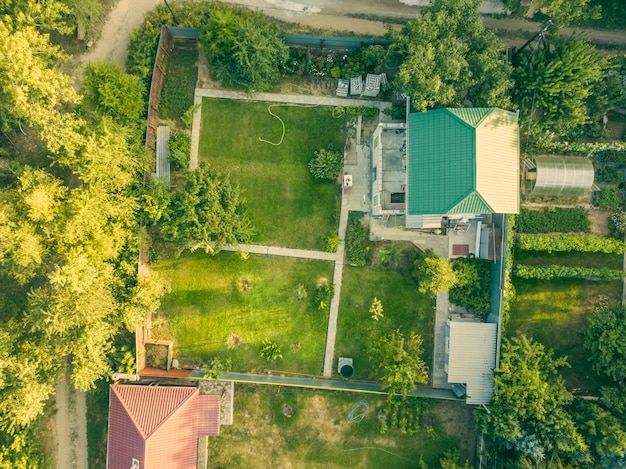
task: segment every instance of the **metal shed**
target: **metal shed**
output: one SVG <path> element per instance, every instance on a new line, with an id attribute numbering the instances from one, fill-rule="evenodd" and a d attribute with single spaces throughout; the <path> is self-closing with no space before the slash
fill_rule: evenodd
<path id="1" fill-rule="evenodd" d="M 530 182 L 533 184 L 530 195 L 556 196 L 577 197 L 582 196 L 591 191 L 594 181 L 594 170 L 592 162 L 589 159 L 582 157 L 542 155 L 532 157 L 536 167 L 536 180 Z"/>

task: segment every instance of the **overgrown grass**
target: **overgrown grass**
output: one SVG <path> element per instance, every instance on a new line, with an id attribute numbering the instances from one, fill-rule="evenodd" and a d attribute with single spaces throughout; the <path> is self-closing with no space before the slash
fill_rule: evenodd
<path id="1" fill-rule="evenodd" d="M 525 334 L 531 336 L 549 348 L 554 349 L 557 355 L 566 355 L 571 366 L 561 370 L 569 389 L 585 394 L 589 393 L 597 395 L 600 387 L 606 383 L 593 372 L 582 347 L 583 342 L 581 336 L 582 330 L 587 327 L 587 318 L 600 299 L 605 298 L 618 301 L 621 297 L 622 282 L 592 282 L 581 280 L 563 279 L 551 281 L 539 280 L 523 280 L 516 277 L 513 282 L 518 296 L 511 302 L 510 318 L 505 332 L 509 336 Z"/>
<path id="2" fill-rule="evenodd" d="M 213 256 L 200 252 L 182 254 L 180 258 L 161 261 L 153 268 L 171 280 L 172 292 L 164 298 L 162 309 L 167 316 L 169 328 L 175 340 L 175 353 L 178 358 L 198 358 L 206 363 L 210 357 L 231 358 L 234 371 L 259 371 L 266 368 L 319 375 L 322 366 L 328 313 L 313 307 L 311 297 L 319 278 L 332 279 L 332 266 L 329 262 L 254 255 L 244 262 L 237 254 L 224 252 Z M 282 359 L 267 364 L 259 355 L 261 343 L 266 338 L 282 345 Z M 298 284 L 304 284 L 309 296 L 298 302 L 295 291 Z M 228 336 L 237 337 L 238 343 L 231 351 L 227 346 Z"/>
<path id="3" fill-rule="evenodd" d="M 432 363 L 434 319 L 433 299 L 419 293 L 414 283 L 399 272 L 390 270 L 378 270 L 370 268 L 344 266 L 335 352 L 335 356 L 349 357 L 354 359 L 355 377 L 362 379 L 371 379 L 371 366 L 367 353 L 371 327 L 375 327 L 380 332 L 398 329 L 406 334 L 412 331 L 418 333 L 423 339 L 424 354 L 423 358 L 430 369 Z M 377 321 L 372 319 L 369 310 L 374 297 L 381 300 L 385 317 Z"/>
<path id="4" fill-rule="evenodd" d="M 267 386 L 237 385 L 234 402 L 235 419 L 232 427 L 222 426 L 219 438 L 209 438 L 208 456 L 213 467 L 247 468 L 252 467 L 339 468 L 413 468 L 422 457 L 428 467 L 437 467 L 440 459 L 446 451 L 459 446 L 459 439 L 448 436 L 438 418 L 433 414 L 433 424 L 412 436 L 391 432 L 383 436 L 379 434 L 376 418 L 384 403 L 384 397 L 351 393 L 304 390 Z M 346 417 L 355 404 L 365 399 L 370 407 L 369 412 L 360 423 L 349 422 Z M 296 407 L 296 414 L 288 419 L 281 411 L 286 404 Z"/>
<path id="5" fill-rule="evenodd" d="M 88 456 L 88 465 L 90 469 L 102 469 L 106 468 L 107 445 L 108 419 L 109 395 L 109 387 L 110 383 L 106 380 L 99 380 L 96 384 L 96 388 L 87 393 L 87 407 L 89 410 L 87 414 L 87 434 Z"/>
<path id="6" fill-rule="evenodd" d="M 340 188 L 336 183 L 315 179 L 309 172 L 308 163 L 316 150 L 332 146 L 341 152 L 344 118 L 333 118 L 331 109 L 324 107 L 301 107 L 282 105 L 272 107 L 272 111 L 284 121 L 286 130 L 282 143 L 278 146 L 263 142 L 259 139 L 277 143 L 281 141 L 282 126 L 279 120 L 268 113 L 269 103 L 214 99 L 204 99 L 202 110 L 202 125 L 199 150 L 199 161 L 208 161 L 214 168 L 231 174 L 232 179 L 242 187 L 249 214 L 258 232 L 255 242 L 295 248 L 321 249 L 321 237 L 337 231 L 340 196 Z"/>
<path id="7" fill-rule="evenodd" d="M 195 47 L 184 47 L 178 46 L 173 48 L 163 84 L 160 98 L 159 107 L 161 117 L 168 119 L 179 119 L 186 110 L 193 105 L 194 97 L 194 91 L 197 74 L 195 65 L 198 58 L 198 49 Z"/>

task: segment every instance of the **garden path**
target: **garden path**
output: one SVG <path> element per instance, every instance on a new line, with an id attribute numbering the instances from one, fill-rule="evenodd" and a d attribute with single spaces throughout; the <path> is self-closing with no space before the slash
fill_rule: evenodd
<path id="1" fill-rule="evenodd" d="M 293 377 L 274 375 L 257 375 L 245 373 L 236 373 L 228 372 L 223 375 L 221 379 L 237 382 L 261 384 L 271 384 L 281 386 L 305 387 L 305 388 L 359 392 L 382 394 L 388 394 L 379 383 L 350 380 L 351 381 L 317 378 L 297 377 Z M 428 387 L 420 387 L 409 393 L 410 396 L 424 397 L 429 398 L 451 400 L 460 400 L 450 389 L 435 389 Z"/>

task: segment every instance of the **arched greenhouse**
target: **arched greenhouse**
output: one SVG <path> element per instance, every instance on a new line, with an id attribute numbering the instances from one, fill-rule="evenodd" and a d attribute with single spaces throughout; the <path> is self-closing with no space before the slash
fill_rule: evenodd
<path id="1" fill-rule="evenodd" d="M 536 167 L 536 179 L 531 181 L 532 185 L 530 195 L 537 196 L 553 196 L 576 197 L 583 196 L 591 191 L 594 181 L 594 168 L 592 162 L 588 159 L 583 157 L 542 155 L 532 157 Z"/>

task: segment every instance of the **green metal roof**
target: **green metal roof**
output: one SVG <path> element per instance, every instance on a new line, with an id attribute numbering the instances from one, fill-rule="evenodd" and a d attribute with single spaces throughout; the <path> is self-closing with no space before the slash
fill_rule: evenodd
<path id="1" fill-rule="evenodd" d="M 455 115 L 473 127 L 477 127 L 482 120 L 494 109 L 492 108 L 455 108 L 453 109 L 446 109 L 451 113 Z"/>
<path id="2" fill-rule="evenodd" d="M 494 108 L 469 108 L 465 109 L 440 109 L 410 114 L 408 119 L 407 166 L 407 215 L 467 213 L 497 213 L 499 208 L 505 213 L 517 213 L 519 188 L 516 182 L 519 159 L 517 143 L 517 116 L 513 113 Z M 511 176 L 504 178 L 506 184 L 502 186 L 502 177 L 512 172 Z"/>

